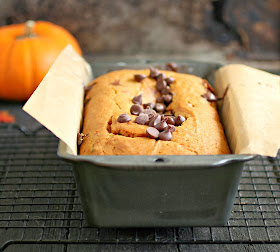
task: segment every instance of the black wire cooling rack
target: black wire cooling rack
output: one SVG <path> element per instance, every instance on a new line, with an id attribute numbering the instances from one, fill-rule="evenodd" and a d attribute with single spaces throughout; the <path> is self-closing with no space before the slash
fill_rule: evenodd
<path id="1" fill-rule="evenodd" d="M 0 252 L 12 244 L 61 244 L 65 246 L 72 244 L 195 244 L 280 244 L 280 180 L 279 157 L 275 158 L 260 157 L 247 163 L 245 166 L 230 218 L 226 226 L 222 227 L 204 227 L 137 229 L 119 229 L 87 228 L 84 218 L 72 171 L 71 165 L 59 159 L 56 154 L 58 139 L 43 127 L 32 133 L 11 125 L 0 125 Z"/>

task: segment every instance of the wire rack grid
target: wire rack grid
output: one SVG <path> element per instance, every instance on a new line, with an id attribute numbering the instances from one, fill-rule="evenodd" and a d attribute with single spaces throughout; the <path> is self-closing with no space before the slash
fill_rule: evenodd
<path id="1" fill-rule="evenodd" d="M 280 244 L 280 181 L 279 156 L 275 158 L 259 157 L 247 163 L 244 169 L 230 218 L 226 226 L 222 227 L 204 227 L 131 229 L 88 228 L 86 224 L 77 191 L 71 165 L 59 159 L 56 154 L 58 139 L 44 128 L 30 134 L 12 125 L 0 125 L 0 252 L 12 244 L 130 244 L 267 244 Z"/>

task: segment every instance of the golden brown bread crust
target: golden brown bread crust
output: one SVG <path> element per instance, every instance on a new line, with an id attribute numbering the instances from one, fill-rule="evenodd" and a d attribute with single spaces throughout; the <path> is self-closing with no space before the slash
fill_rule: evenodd
<path id="1" fill-rule="evenodd" d="M 188 119 L 180 126 L 176 127 L 176 131 L 172 133 L 172 140 L 168 141 L 156 140 L 146 137 L 146 130 L 148 126 L 134 123 L 136 116 L 130 115 L 132 119 L 130 122 L 122 123 L 117 122 L 118 116 L 123 113 L 130 113 L 130 108 L 133 104 L 132 99 L 139 94 L 143 94 L 143 103 L 154 102 L 159 94 L 155 87 L 156 83 L 154 79 L 146 77 L 141 83 L 134 80 L 134 74 L 144 74 L 149 77 L 149 70 L 119 70 L 101 76 L 93 81 L 94 85 L 87 93 L 85 100 L 89 100 L 85 107 L 84 112 L 83 133 L 88 135 L 84 140 L 79 151 L 81 155 L 182 155 L 191 155 L 226 154 L 230 153 L 214 102 L 209 102 L 201 96 L 206 90 L 202 79 L 197 76 L 166 71 L 160 71 L 168 77 L 173 77 L 176 81 L 170 85 L 173 95 L 173 99 L 167 108 L 168 111 L 173 111 L 176 116 L 181 115 Z"/>

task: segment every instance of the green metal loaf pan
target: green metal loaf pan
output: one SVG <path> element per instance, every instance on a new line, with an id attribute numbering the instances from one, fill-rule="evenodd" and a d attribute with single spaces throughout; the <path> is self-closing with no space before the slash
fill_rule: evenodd
<path id="1" fill-rule="evenodd" d="M 179 156 L 170 155 L 160 156 L 73 156 L 65 143 L 60 141 L 58 151 L 58 155 L 65 160 L 72 163 L 85 218 L 88 226 L 99 227 L 174 227 L 197 226 L 218 226 L 225 225 L 230 215 L 244 163 L 255 157 L 251 155 L 235 155 Z M 164 62 L 143 61 L 103 62 L 96 62 L 93 68 L 95 76 L 114 70 L 122 68 L 145 68 L 151 65 L 159 67 L 163 66 Z M 197 62 L 179 61 L 180 72 L 192 73 L 212 81 L 213 72 L 221 65 Z"/>

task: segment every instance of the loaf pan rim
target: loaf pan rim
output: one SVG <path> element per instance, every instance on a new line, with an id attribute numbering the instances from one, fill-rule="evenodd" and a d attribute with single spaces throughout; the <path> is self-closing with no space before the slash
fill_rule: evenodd
<path id="1" fill-rule="evenodd" d="M 69 162 L 74 163 L 79 163 L 84 162 L 92 164 L 96 166 L 108 169 L 131 170 L 169 170 L 200 169 L 205 169 L 214 168 L 220 166 L 224 166 L 231 163 L 241 162 L 245 162 L 253 159 L 258 155 L 248 154 L 244 154 L 206 155 L 98 155 L 74 155 L 68 152 L 67 151 L 68 147 L 61 139 L 58 146 L 57 155 L 61 158 Z"/>

